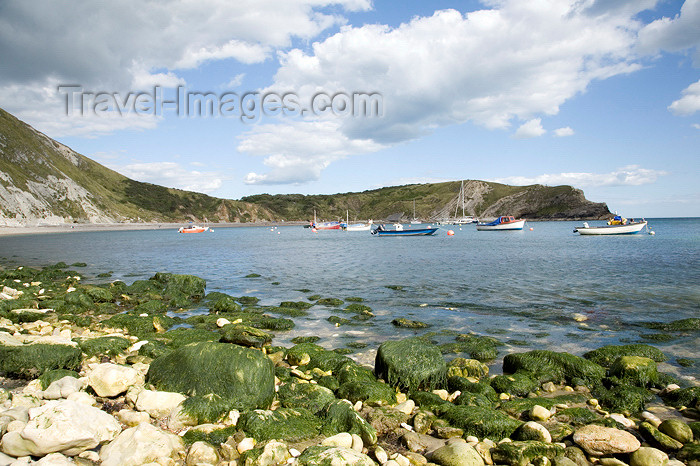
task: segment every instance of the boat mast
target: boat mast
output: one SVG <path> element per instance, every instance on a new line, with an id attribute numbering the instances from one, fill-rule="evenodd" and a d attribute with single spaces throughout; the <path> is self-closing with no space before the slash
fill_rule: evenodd
<path id="1" fill-rule="evenodd" d="M 461 187 L 460 191 L 462 200 L 462 218 L 466 217 L 465 216 L 465 210 L 464 212 L 465 206 L 465 195 L 464 191 L 463 180 L 461 182 Z"/>

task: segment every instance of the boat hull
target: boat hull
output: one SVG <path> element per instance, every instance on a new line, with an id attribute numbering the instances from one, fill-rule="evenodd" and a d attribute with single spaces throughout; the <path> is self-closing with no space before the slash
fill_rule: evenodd
<path id="1" fill-rule="evenodd" d="M 207 231 L 210 229 L 207 227 L 194 227 L 192 228 L 181 228 L 177 231 L 180 233 L 187 233 L 185 234 L 192 233 L 202 233 Z"/>
<path id="2" fill-rule="evenodd" d="M 349 225 L 346 227 L 346 231 L 370 231 L 372 226 L 371 224 L 360 224 L 358 225 Z"/>
<path id="3" fill-rule="evenodd" d="M 577 227 L 574 231 L 579 233 L 581 235 L 620 235 L 635 234 L 640 232 L 647 225 L 647 221 L 623 225 L 611 225 L 588 227 Z"/>
<path id="4" fill-rule="evenodd" d="M 425 228 L 423 229 L 417 229 L 395 230 L 375 230 L 373 233 L 379 236 L 427 236 L 434 235 L 439 228 Z"/>
<path id="5" fill-rule="evenodd" d="M 477 224 L 476 229 L 479 231 L 494 231 L 517 230 L 522 230 L 524 227 L 525 220 L 524 220 L 513 221 L 515 222 L 501 223 L 496 225 L 484 224 Z"/>

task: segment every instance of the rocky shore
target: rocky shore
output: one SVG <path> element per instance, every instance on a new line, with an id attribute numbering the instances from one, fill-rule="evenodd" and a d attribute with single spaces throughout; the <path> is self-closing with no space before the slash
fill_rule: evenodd
<path id="1" fill-rule="evenodd" d="M 307 301 L 285 301 L 273 309 L 259 306 L 256 297 L 206 293 L 206 281 L 195 276 L 158 273 L 148 280 L 87 285 L 73 268 L 61 263 L 41 269 L 19 267 L 0 271 L 0 465 L 54 465 L 346 465 L 537 466 L 625 466 L 700 465 L 700 386 L 687 386 L 656 368 L 667 356 L 653 346 L 641 344 L 606 346 L 579 356 L 545 349 L 505 355 L 501 375 L 491 376 L 488 363 L 497 357 L 497 341 L 477 334 L 459 335 L 450 348 L 438 347 L 426 336 L 387 341 L 378 346 L 374 367 L 362 366 L 348 356 L 347 348 L 325 349 L 312 337 L 297 337 L 290 348 L 272 345 L 274 332 L 293 332 L 295 318 L 305 316 L 314 305 L 341 306 L 342 300 L 311 295 Z M 372 310 L 358 298 L 342 310 L 352 320 L 372 319 Z M 697 332 L 700 319 L 687 319 L 674 324 Z M 208 313 L 179 318 L 182 310 L 204 307 Z M 418 321 L 404 321 L 401 325 L 420 325 Z"/>

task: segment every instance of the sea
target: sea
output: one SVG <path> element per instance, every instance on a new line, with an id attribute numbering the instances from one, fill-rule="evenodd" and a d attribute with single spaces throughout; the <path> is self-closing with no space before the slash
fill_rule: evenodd
<path id="1" fill-rule="evenodd" d="M 656 234 L 593 237 L 572 233 L 579 221 L 527 222 L 523 231 L 478 232 L 474 225 L 442 226 L 434 237 L 377 237 L 366 232 L 316 231 L 298 226 L 214 228 L 211 233 L 179 234 L 173 229 L 57 233 L 0 237 L 0 262 L 3 266 L 85 262 L 88 266 L 77 269 L 91 283 L 121 280 L 128 284 L 161 271 L 196 275 L 207 280 L 207 291 L 258 297 L 262 306 L 277 306 L 282 301 L 305 301 L 312 295 L 345 300 L 349 297 L 361 298 L 376 316 L 368 321 L 338 326 L 326 320 L 329 316 L 352 317 L 333 307 L 314 305 L 307 316 L 294 318 L 295 329 L 275 333 L 273 344 L 290 346 L 292 337 L 319 336 L 318 344 L 328 348 L 364 346 L 349 356 L 372 365 L 378 344 L 386 340 L 427 334 L 437 343 L 454 342 L 457 334 L 492 336 L 502 342 L 497 359 L 490 364 L 491 373 L 499 373 L 503 355 L 541 348 L 578 354 L 609 344 L 647 343 L 660 348 L 670 359 L 659 368 L 691 383 L 700 383 L 700 330 L 664 330 L 657 325 L 700 316 L 700 218 L 649 219 L 649 229 Z M 397 317 L 420 321 L 430 325 L 423 329 L 398 328 L 391 323 Z M 186 311 L 184 316 L 208 312 L 204 306 Z M 112 272 L 111 278 L 97 278 L 97 273 Z"/>

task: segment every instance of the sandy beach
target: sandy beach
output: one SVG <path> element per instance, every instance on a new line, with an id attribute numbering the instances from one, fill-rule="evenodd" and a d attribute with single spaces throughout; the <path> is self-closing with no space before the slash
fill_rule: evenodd
<path id="1" fill-rule="evenodd" d="M 12 227 L 10 226 L 0 226 L 0 236 L 57 233 L 108 231 L 117 231 L 171 229 L 176 230 L 182 226 L 186 225 L 186 223 L 107 223 L 103 224 L 91 223 L 77 223 L 75 224 L 45 225 Z M 207 224 L 212 231 L 218 228 L 252 227 L 265 227 L 285 225 L 303 225 L 307 222 L 256 222 L 254 223 L 223 223 Z"/>

